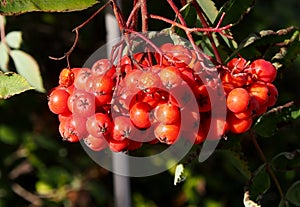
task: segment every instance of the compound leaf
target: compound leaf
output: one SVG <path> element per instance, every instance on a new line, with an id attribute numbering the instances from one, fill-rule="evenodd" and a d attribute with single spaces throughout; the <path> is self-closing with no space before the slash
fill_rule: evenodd
<path id="1" fill-rule="evenodd" d="M 45 90 L 43 86 L 43 82 L 40 73 L 39 66 L 35 59 L 32 56 L 25 52 L 20 50 L 13 50 L 9 53 L 12 58 L 14 62 L 17 72 L 25 78 L 35 89 L 36 90 L 40 92 L 45 92 Z"/>
<path id="2" fill-rule="evenodd" d="M 290 122 L 300 118 L 300 107 L 299 103 L 294 102 L 290 102 L 282 106 L 279 106 L 270 110 L 258 118 L 253 128 L 254 129 L 256 133 L 263 137 L 270 137 L 274 135 L 278 130 L 281 127 Z"/>
<path id="3" fill-rule="evenodd" d="M 16 49 L 20 48 L 22 41 L 22 32 L 18 31 L 13 31 L 11 32 L 6 35 L 5 40 L 9 47 Z"/>
<path id="4" fill-rule="evenodd" d="M 58 0 L 2 0 L 0 3 L 0 14 L 7 15 L 16 15 L 24 13 L 36 11 L 49 12 L 68 12 L 86 9 L 87 8 L 99 2 L 95 0 L 62 0 L 64 1 Z"/>
<path id="5" fill-rule="evenodd" d="M 0 99 L 6 99 L 14 95 L 19 94 L 23 92 L 34 88 L 29 84 L 25 78 L 18 74 L 10 72 L 7 73 L 0 73 Z"/>

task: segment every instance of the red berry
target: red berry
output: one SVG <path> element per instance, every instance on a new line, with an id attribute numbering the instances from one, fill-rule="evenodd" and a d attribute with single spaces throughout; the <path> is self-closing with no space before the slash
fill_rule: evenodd
<path id="1" fill-rule="evenodd" d="M 178 122 L 180 122 L 180 111 L 178 107 L 169 103 L 165 103 L 157 106 L 154 111 L 154 115 L 157 120 L 158 121 L 164 124 L 174 124 Z"/>
<path id="2" fill-rule="evenodd" d="M 100 151 L 106 148 L 107 148 L 108 144 L 106 140 L 101 138 L 97 138 L 91 135 L 87 136 L 87 137 L 83 139 L 85 144 L 87 144 L 85 145 L 94 151 Z"/>
<path id="3" fill-rule="evenodd" d="M 226 102 L 228 109 L 235 113 L 240 113 L 245 111 L 248 109 L 250 100 L 250 96 L 248 92 L 243 88 L 235 88 L 228 94 Z"/>
<path id="4" fill-rule="evenodd" d="M 112 134 L 112 138 L 115 140 L 120 141 L 125 139 L 130 138 L 132 132 L 134 128 L 133 124 L 131 122 L 129 117 L 122 116 L 118 116 L 114 118 L 113 117 L 114 125 L 114 126 Z"/>
<path id="5" fill-rule="evenodd" d="M 68 87 L 72 85 L 74 81 L 75 76 L 71 69 L 65 68 L 60 72 L 59 79 L 59 85 L 63 87 Z"/>
<path id="6" fill-rule="evenodd" d="M 180 126 L 179 124 L 174 124 L 168 125 L 161 123 L 155 127 L 154 132 L 155 136 L 160 142 L 168 144 L 173 144 L 179 138 Z"/>
<path id="7" fill-rule="evenodd" d="M 228 127 L 229 125 L 229 130 L 233 133 L 238 134 L 243 133 L 249 130 L 252 124 L 252 118 L 243 119 L 239 119 L 236 117 L 235 117 L 233 113 L 228 113 L 227 119 Z"/>
<path id="8" fill-rule="evenodd" d="M 263 59 L 258 59 L 254 61 L 253 61 L 250 66 L 252 74 L 256 76 L 256 78 L 258 81 L 269 82 L 273 82 L 275 79 L 277 74 L 277 70 L 276 69 L 271 62 L 267 61 Z"/>
<path id="9" fill-rule="evenodd" d="M 52 112 L 55 114 L 62 114 L 66 115 L 70 114 L 70 112 L 68 108 L 68 99 L 70 95 L 67 91 L 61 88 L 57 87 L 50 92 L 50 93 L 48 97 L 48 106 L 51 112 Z"/>
<path id="10" fill-rule="evenodd" d="M 88 89 L 88 87 L 93 77 L 92 72 L 89 68 L 81 68 L 81 69 L 78 73 L 75 78 L 74 84 L 76 88 L 76 89 L 80 90 L 84 90 Z"/>
<path id="11" fill-rule="evenodd" d="M 167 66 L 169 67 L 162 68 L 158 74 L 162 82 L 162 83 L 166 88 L 170 89 L 177 86 L 181 85 L 182 81 L 181 76 L 180 78 L 180 73 L 177 68 L 178 67 L 172 66 Z"/>
<path id="12" fill-rule="evenodd" d="M 113 124 L 108 115 L 106 114 L 101 113 L 97 113 L 94 115 L 89 117 L 86 122 L 86 126 L 88 133 L 97 138 L 103 138 L 109 134 L 112 130 L 113 128 Z"/>
<path id="13" fill-rule="evenodd" d="M 130 119 L 131 121 L 134 125 L 135 126 L 140 129 L 146 129 L 150 127 L 151 126 L 150 115 L 151 106 L 147 103 L 143 102 L 137 102 L 131 107 L 130 112 Z"/>
<path id="14" fill-rule="evenodd" d="M 261 82 L 255 82 L 249 86 L 248 89 L 249 94 L 255 98 L 258 101 L 259 105 L 264 105 L 269 99 L 269 90 L 266 84 L 267 83 Z"/>

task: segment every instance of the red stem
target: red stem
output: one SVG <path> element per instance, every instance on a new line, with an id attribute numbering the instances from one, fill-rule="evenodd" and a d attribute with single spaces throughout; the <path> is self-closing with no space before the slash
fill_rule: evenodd
<path id="1" fill-rule="evenodd" d="M 192 2 L 192 3 L 195 8 L 198 15 L 203 26 L 203 27 L 208 28 L 210 27 L 203 14 L 203 10 L 198 3 L 194 0 Z M 222 63 L 223 62 L 221 57 L 219 53 L 216 45 L 211 33 L 207 33 L 209 39 L 211 43 L 213 50 L 214 53 L 217 61 L 217 63 L 218 61 L 221 65 Z"/>
<path id="2" fill-rule="evenodd" d="M 137 25 L 137 14 L 138 10 L 140 7 L 140 2 L 139 4 L 138 0 L 133 1 L 137 3 L 134 3 L 134 6 L 128 18 L 126 23 L 126 27 L 132 29 L 137 29 L 133 27 Z"/>
<path id="3" fill-rule="evenodd" d="M 148 14 L 147 5 L 147 0 L 140 0 L 141 8 L 142 24 L 142 32 L 144 33 L 148 31 L 148 16 L 149 18 Z"/>

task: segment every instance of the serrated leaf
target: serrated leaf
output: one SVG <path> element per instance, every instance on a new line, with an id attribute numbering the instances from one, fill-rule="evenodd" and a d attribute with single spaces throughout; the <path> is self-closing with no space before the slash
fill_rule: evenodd
<path id="1" fill-rule="evenodd" d="M 240 43 L 238 47 L 231 55 L 227 60 L 229 60 L 236 56 L 238 53 L 242 56 L 247 59 L 252 59 L 258 56 L 267 56 L 269 55 L 264 53 L 267 51 L 278 51 L 273 54 L 268 54 L 272 56 L 268 58 L 270 59 L 278 53 L 282 47 L 283 48 L 287 47 L 289 43 L 291 43 L 294 37 L 295 32 L 299 32 L 293 27 L 289 27 L 289 28 L 282 29 L 277 31 L 267 30 L 263 30 L 258 33 L 255 33 L 251 34 Z M 261 51 L 260 47 L 264 49 Z M 269 49 L 273 47 L 273 50 Z"/>
<path id="2" fill-rule="evenodd" d="M 300 108 L 299 103 L 291 102 L 290 102 L 286 104 L 285 105 L 274 108 L 269 111 L 261 116 L 259 118 L 254 125 L 253 130 L 258 134 L 263 137 L 270 137 L 274 135 L 278 130 L 279 128 L 283 126 L 287 123 L 291 121 L 293 121 L 300 118 Z"/>
<path id="3" fill-rule="evenodd" d="M 298 181 L 297 181 L 293 184 L 292 185 L 288 190 L 286 194 L 286 198 L 288 201 L 296 206 L 300 206 L 300 180 Z"/>
<path id="4" fill-rule="evenodd" d="M 0 42 L 0 61 L 1 59 L 0 64 L 0 69 L 5 72 L 8 72 L 8 68 L 9 58 L 8 49 L 6 45 L 2 42 Z"/>
<path id="5" fill-rule="evenodd" d="M 222 26 L 223 25 L 233 24 L 233 25 L 237 24 L 242 20 L 244 16 L 250 12 L 253 7 L 254 3 L 254 0 L 229 0 L 222 6 L 214 24 L 215 26 L 217 23 L 217 22 L 223 13 L 225 13 L 225 16 L 222 22 Z"/>
<path id="6" fill-rule="evenodd" d="M 218 15 L 219 12 L 215 5 L 215 3 L 211 0 L 197 0 L 198 3 L 201 7 L 205 13 L 209 20 L 209 21 L 213 23 L 216 19 Z"/>
<path id="7" fill-rule="evenodd" d="M 299 169 L 300 163 L 300 150 L 296 150 L 292 152 L 284 152 L 280 153 L 273 158 L 270 163 L 273 169 L 274 168 L 276 170 L 285 171 Z"/>
<path id="8" fill-rule="evenodd" d="M 30 85 L 25 78 L 18 74 L 14 73 L 4 73 L 6 74 L 0 73 L 0 99 L 6 99 L 14 95 L 19 94 L 25 91 L 33 89 Z"/>
<path id="9" fill-rule="evenodd" d="M 176 167 L 175 171 L 174 180 L 174 185 L 176 185 L 181 182 L 185 180 L 186 176 L 184 174 L 184 166 L 182 164 L 178 164 Z"/>
<path id="10" fill-rule="evenodd" d="M 267 192 L 271 185 L 270 178 L 266 170 L 266 168 L 265 164 L 263 164 L 254 172 L 251 179 L 250 178 L 249 187 L 249 191 L 251 200 L 258 201 L 261 196 Z"/>
<path id="11" fill-rule="evenodd" d="M 52 1 L 46 0 L 4 0 L 6 1 L 1 1 L 0 6 L 0 14 L 7 15 L 16 15 L 28 12 L 38 11 L 49 12 L 69 12 L 73 11 L 82 10 L 94 5 L 95 4 L 99 2 L 95 0 L 62 0 L 64 1 L 58 0 L 50 0 Z"/>
<path id="12" fill-rule="evenodd" d="M 251 170 L 250 172 L 248 162 L 245 156 L 240 149 L 240 151 L 237 151 L 233 149 L 230 150 L 222 150 L 222 154 L 223 152 L 225 157 L 226 155 L 227 160 L 231 160 L 230 161 L 235 168 L 239 171 L 248 179 L 250 179 L 251 175 Z"/>
<path id="13" fill-rule="evenodd" d="M 43 85 L 42 77 L 41 76 L 38 63 L 36 61 L 32 56 L 25 52 L 20 50 L 13 50 L 9 53 L 12 58 L 14 62 L 17 72 L 25 78 L 34 88 L 36 90 L 40 92 L 45 92 Z"/>
<path id="14" fill-rule="evenodd" d="M 13 31 L 9 33 L 8 33 L 5 38 L 5 40 L 9 47 L 16 49 L 19 49 L 21 45 L 22 41 L 22 32 L 18 31 Z"/>

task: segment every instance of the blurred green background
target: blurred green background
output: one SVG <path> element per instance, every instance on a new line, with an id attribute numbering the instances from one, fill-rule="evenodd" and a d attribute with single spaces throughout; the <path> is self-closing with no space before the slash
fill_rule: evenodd
<path id="1" fill-rule="evenodd" d="M 97 206 L 114 207 L 113 178 L 111 173 L 100 167 L 91 160 L 78 143 L 67 143 L 62 141 L 58 132 L 58 118 L 47 109 L 47 94 L 41 94 L 34 91 L 29 91 L 6 100 L 0 100 L 0 207 L 15 206 L 65 206 L 70 207 Z M 174 186 L 172 173 L 166 172 L 153 176 L 141 178 L 131 178 L 132 201 L 133 206 L 142 207 L 194 207 L 198 206 L 211 207 L 242 207 L 243 190 L 247 180 L 234 166 L 229 158 L 220 153 L 216 153 L 202 164 L 194 160 L 187 169 L 188 177 L 184 182 Z M 48 56 L 60 57 L 70 48 L 74 39 L 72 29 L 88 18 L 98 7 L 78 12 L 66 13 L 31 13 L 13 17 L 7 17 L 6 34 L 10 31 L 22 30 L 24 42 L 21 48 L 32 55 L 39 63 L 45 87 L 48 90 L 57 85 L 58 75 L 61 69 L 65 67 L 67 62 L 50 60 Z M 300 9 L 300 0 L 257 0 L 254 9 L 244 18 L 240 24 L 232 29 L 234 35 L 240 42 L 251 33 L 267 29 L 276 30 L 294 25 L 300 27 L 299 13 Z M 104 15 L 100 14 L 81 30 L 78 44 L 70 59 L 73 67 L 82 66 L 89 55 L 105 43 L 105 30 Z M 259 140 L 262 147 L 268 158 L 282 151 L 291 151 L 299 148 L 299 121 L 285 127 L 272 138 Z M 282 71 L 275 83 L 278 87 L 280 94 L 278 104 L 283 104 L 291 100 L 299 99 L 300 95 L 300 57 L 292 66 Z M 251 144 L 246 140 L 242 147 L 249 162 L 252 171 L 261 164 L 256 153 Z M 149 0 L 151 11 L 165 15 L 169 13 L 167 4 L 156 6 L 157 2 Z M 276 189 L 271 188 L 265 197 L 266 207 L 279 200 Z M 285 182 L 299 179 L 299 174 L 293 172 L 279 175 Z M 163 25 L 150 25 L 153 30 L 163 28 Z M 124 5 L 132 4 L 130 0 L 125 0 Z M 283 184 L 283 188 L 288 187 L 288 182 Z M 222 5 L 222 1 L 218 1 L 218 6 Z M 124 11 L 128 10 L 125 5 Z"/>

